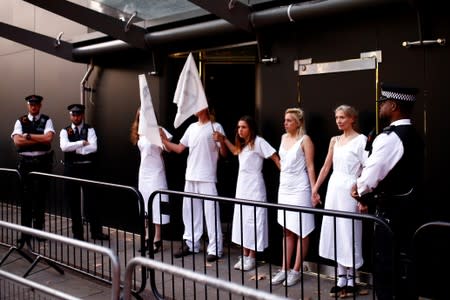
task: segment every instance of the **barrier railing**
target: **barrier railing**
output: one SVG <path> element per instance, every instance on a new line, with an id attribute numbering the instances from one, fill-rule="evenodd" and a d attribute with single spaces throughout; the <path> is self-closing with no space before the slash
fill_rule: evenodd
<path id="1" fill-rule="evenodd" d="M 21 205 L 22 183 L 20 173 L 15 169 L 0 168 L 0 220 L 12 223 L 19 224 L 21 223 L 20 216 L 21 218 Z M 8 246 L 13 244 L 18 238 L 18 234 L 14 235 L 5 228 L 2 228 L 0 232 L 0 245 L 4 245 Z"/>
<path id="2" fill-rule="evenodd" d="M 30 172 L 26 180 L 35 181 L 36 193 L 46 193 L 44 231 L 67 237 L 74 237 L 72 230 L 71 208 L 68 202 L 65 188 L 68 183 L 80 186 L 81 192 L 87 187 L 95 190 L 97 198 L 91 200 L 103 202 L 104 206 L 101 212 L 91 213 L 85 207 L 82 196 L 80 200 L 84 234 L 83 239 L 113 249 L 117 254 L 124 270 L 128 260 L 136 256 L 145 255 L 145 223 L 144 204 L 141 193 L 134 187 L 104 182 L 37 172 Z M 25 246 L 31 249 L 32 253 L 58 270 L 53 261 L 70 269 L 111 285 L 111 273 L 109 261 L 101 255 L 85 249 L 74 249 L 66 245 L 59 245 L 47 240 L 23 238 L 6 232 L 2 229 L 2 236 L 0 243 L 11 247 L 10 251 L 17 251 L 31 263 L 33 263 L 33 259 L 26 257 L 27 253 L 20 250 Z M 2 208 L 0 219 L 14 223 L 21 223 L 21 179 L 16 170 L 8 169 L 0 169 L 0 177 L 14 178 L 17 183 L 4 188 L 9 192 L 8 197 L 4 195 L 0 198 L 0 204 Z M 110 237 L 106 240 L 89 239 L 90 223 L 93 217 L 104 225 L 103 229 Z M 140 292 L 145 288 L 147 272 L 143 270 L 135 276 L 134 285 L 136 294 Z M 35 264 L 31 265 L 30 272 Z"/>
<path id="3" fill-rule="evenodd" d="M 205 285 L 218 290 L 227 292 L 229 298 L 232 295 L 246 297 L 250 299 L 273 300 L 287 299 L 285 297 L 281 297 L 276 295 L 250 288 L 228 281 L 197 273 L 193 271 L 147 258 L 137 257 L 129 261 L 125 273 L 124 300 L 131 300 L 131 295 L 130 291 L 131 283 L 131 275 L 135 268 L 140 265 L 152 269 L 167 273 L 185 280 L 190 280 L 196 283 Z M 196 298 L 194 294 L 187 297 L 190 298 Z M 181 293 L 186 293 L 186 291 L 178 291 Z M 227 295 L 223 295 L 217 298 L 218 299 Z"/>
<path id="4" fill-rule="evenodd" d="M 40 295 L 41 293 L 50 296 L 54 299 L 78 300 L 81 298 L 74 297 L 70 295 L 60 291 L 50 288 L 45 285 L 37 283 L 11 273 L 0 270 L 0 290 L 2 290 L 3 295 L 4 299 L 33 299 L 37 298 L 40 299 L 45 300 L 46 298 Z M 27 290 L 21 289 L 21 287 L 29 288 Z M 10 283 L 6 283 L 7 280 Z"/>
<path id="5" fill-rule="evenodd" d="M 111 183 L 64 176 L 37 172 L 32 172 L 28 174 L 29 180 L 50 181 L 50 192 L 48 197 L 50 204 L 48 209 L 49 217 L 47 230 L 61 235 L 72 236 L 71 227 L 70 208 L 67 203 L 67 197 L 65 189 L 68 183 L 77 184 L 83 189 L 88 188 L 95 190 L 95 199 L 87 199 L 87 201 L 99 201 L 96 205 L 101 211 L 90 211 L 82 197 L 80 201 L 86 241 L 89 237 L 90 225 L 94 220 L 104 225 L 109 237 L 107 241 L 92 241 L 113 249 L 121 262 L 121 267 L 125 268 L 128 260 L 136 256 L 145 255 L 145 221 L 144 204 L 141 193 L 135 187 Z M 35 249 L 37 253 L 49 258 L 58 259 L 58 262 L 79 272 L 81 271 L 87 275 L 110 284 L 110 269 L 103 257 L 99 257 L 88 252 L 80 253 L 79 257 L 85 257 L 87 261 L 73 259 L 69 260 L 69 256 L 55 255 L 56 249 L 52 250 L 52 245 L 47 245 L 47 247 Z M 134 281 L 137 294 L 144 289 L 147 274 L 145 270 L 141 270 L 140 277 L 137 273 Z M 127 244 L 128 240 L 132 244 L 130 248 Z"/>
<path id="6" fill-rule="evenodd" d="M 236 249 L 232 243 L 228 244 L 221 259 L 211 263 L 207 262 L 206 255 L 207 242 L 203 239 L 202 248 L 206 250 L 202 253 L 192 253 L 182 258 L 174 258 L 174 248 L 184 243 L 181 236 L 178 240 L 164 240 L 166 233 L 162 232 L 163 246 L 170 245 L 170 251 L 164 251 L 156 256 L 151 253 L 150 259 L 155 257 L 161 262 L 198 272 L 214 277 L 234 282 L 260 290 L 264 290 L 270 293 L 282 293 L 287 297 L 293 297 L 303 299 L 307 298 L 306 295 L 323 294 L 328 295 L 330 284 L 326 284 L 326 280 L 330 281 L 330 274 L 333 278 L 331 284 L 336 286 L 337 278 L 337 268 L 332 262 L 316 261 L 308 261 L 309 271 L 305 277 L 305 267 L 301 269 L 300 289 L 286 286 L 281 287 L 272 285 L 270 279 L 274 272 L 272 260 L 280 254 L 276 249 L 278 245 L 269 244 L 257 263 L 255 268 L 251 273 L 251 279 L 247 280 L 249 273 L 233 270 L 234 256 L 242 255 L 242 249 Z M 152 208 L 151 204 L 154 198 L 164 194 L 169 196 L 171 201 L 182 201 L 183 198 L 208 200 L 227 205 L 247 206 L 253 209 L 254 220 L 256 217 L 256 208 L 264 208 L 272 212 L 283 211 L 285 216 L 288 211 L 304 214 L 311 214 L 316 217 L 329 216 L 335 220 L 341 218 L 350 220 L 354 230 L 355 223 L 360 222 L 373 227 L 375 224 L 386 228 L 386 232 L 392 236 L 392 232 L 387 223 L 383 220 L 370 214 L 362 214 L 316 208 L 310 208 L 231 198 L 167 190 L 158 190 L 151 195 L 148 201 L 148 207 Z M 170 292 L 174 293 L 178 288 L 174 282 L 165 283 L 164 272 L 150 275 L 150 283 L 155 295 L 165 295 Z M 364 288 L 360 295 L 369 293 L 371 282 L 360 282 Z M 334 268 L 333 274 L 323 273 L 324 266 Z M 277 234 L 277 229 L 269 225 L 269 236 Z M 196 290 L 195 283 L 191 289 Z M 156 282 L 160 277 L 159 286 Z M 371 257 L 365 257 L 370 262 Z M 316 223 L 316 230 L 320 229 Z M 355 293 L 354 297 L 360 296 Z M 301 228 L 301 217 L 299 224 Z"/>
<path id="7" fill-rule="evenodd" d="M 8 222 L 0 221 L 0 227 L 6 228 L 32 236 L 50 240 L 63 244 L 69 245 L 75 248 L 84 249 L 107 256 L 111 267 L 111 286 L 112 292 L 110 297 L 114 300 L 119 299 L 120 291 L 120 266 L 118 258 L 111 249 L 105 247 L 90 243 L 69 238 L 51 233 L 49 233 L 23 226 L 9 223 Z M 2 263 L 6 260 L 10 253 L 9 251 L 2 259 Z M 51 289 L 45 289 L 44 292 L 51 292 Z M 28 284 L 28 281 L 21 281 L 20 283 Z M 15 280 L 13 275 L 8 278 Z M 37 257 L 34 263 L 37 263 L 39 257 Z M 59 262 L 55 261 L 53 262 L 57 263 Z M 62 293 L 60 296 L 64 296 Z"/>
<path id="8" fill-rule="evenodd" d="M 46 225 L 44 229 L 62 236 L 71 237 L 71 220 L 63 192 L 65 182 L 75 182 L 81 185 L 88 185 L 106 193 L 102 198 L 109 200 L 106 190 L 121 202 L 115 205 L 121 213 L 111 217 L 114 221 L 106 220 L 104 229 L 111 235 L 108 241 L 91 241 L 114 249 L 124 270 L 128 262 L 136 256 L 145 256 L 145 226 L 144 203 L 141 194 L 133 187 L 43 173 L 30 173 L 31 179 L 51 181 L 47 206 Z M 211 263 L 206 261 L 206 253 L 191 255 L 174 260 L 174 249 L 184 242 L 182 238 L 168 240 L 164 237 L 174 234 L 162 231 L 163 247 L 170 245 L 169 251 L 165 251 L 155 254 L 149 249 L 149 256 L 167 264 L 202 273 L 205 275 L 270 293 L 283 294 L 287 297 L 305 298 L 305 295 L 328 293 L 330 274 L 323 272 L 323 266 L 330 267 L 328 262 L 309 260 L 301 271 L 300 288 L 272 286 L 270 279 L 273 274 L 274 258 L 281 256 L 277 249 L 280 245 L 269 244 L 262 254 L 258 252 L 256 268 L 250 273 L 233 271 L 234 259 L 243 253 L 229 241 L 221 259 Z M 285 214 L 289 211 L 304 214 L 311 214 L 316 217 L 329 216 L 333 218 L 346 218 L 352 220 L 352 224 L 360 221 L 371 226 L 375 224 L 385 227 L 391 232 L 389 227 L 383 220 L 373 216 L 312 208 L 301 207 L 215 196 L 166 190 L 160 190 L 153 193 L 148 200 L 149 213 L 147 217 L 150 224 L 152 202 L 154 198 L 163 194 L 170 195 L 170 202 L 181 200 L 185 197 L 192 199 L 210 200 L 226 206 L 251 207 L 256 220 L 256 208 L 263 208 L 272 213 L 281 210 Z M 55 245 L 49 241 L 41 241 L 32 238 L 30 247 L 33 253 L 50 264 L 54 262 L 111 284 L 110 267 L 103 257 L 83 250 L 78 251 Z M 180 289 L 179 282 L 165 281 L 164 272 L 156 274 L 152 268 L 149 272 L 143 267 L 141 272 L 134 274 L 134 282 L 133 293 L 140 294 L 145 290 L 147 275 L 150 275 L 150 284 L 152 292 L 163 297 L 167 294 L 166 285 L 173 291 Z M 281 232 L 281 226 L 270 226 L 268 236 L 278 236 Z M 228 240 L 230 226 L 227 222 L 224 238 Z M 152 226 L 148 226 L 150 241 L 153 237 Z M 135 223 L 137 228 L 126 228 L 131 223 Z M 204 250 L 207 245 L 206 239 L 202 239 Z M 337 277 L 336 268 L 332 265 L 334 269 L 334 281 Z M 124 209 L 130 209 L 131 213 L 123 213 Z M 20 205 L 14 209 L 20 213 Z M 182 279 L 181 288 L 186 289 Z M 195 282 L 191 290 L 196 291 Z M 87 232 L 89 225 L 84 224 Z M 205 293 L 209 293 L 206 286 Z"/>

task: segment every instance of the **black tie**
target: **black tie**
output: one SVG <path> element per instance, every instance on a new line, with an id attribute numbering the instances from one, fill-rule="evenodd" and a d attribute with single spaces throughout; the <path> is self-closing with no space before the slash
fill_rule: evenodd
<path id="1" fill-rule="evenodd" d="M 77 126 L 75 128 L 75 135 L 78 140 L 80 136 L 79 134 L 79 130 Z"/>

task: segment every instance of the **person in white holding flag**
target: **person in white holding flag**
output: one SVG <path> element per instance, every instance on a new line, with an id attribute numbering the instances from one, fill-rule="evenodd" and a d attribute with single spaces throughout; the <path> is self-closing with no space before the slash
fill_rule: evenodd
<path id="1" fill-rule="evenodd" d="M 219 123 L 211 121 L 204 91 L 200 81 L 199 75 L 191 54 L 190 54 L 179 79 L 174 101 L 178 106 L 178 111 L 174 126 L 176 128 L 193 114 L 198 118 L 197 122 L 190 124 L 178 144 L 169 141 L 165 134 L 161 134 L 162 141 L 165 147 L 170 151 L 181 153 L 189 147 L 185 177 L 185 186 L 184 191 L 188 192 L 211 195 L 217 195 L 216 183 L 217 179 L 217 163 L 220 155 L 225 156 L 228 151 L 212 138 L 215 131 L 225 134 L 223 128 Z M 207 262 L 214 262 L 223 255 L 223 245 L 219 204 L 213 201 L 184 197 L 182 213 L 184 226 L 183 244 L 178 252 L 173 255 L 177 258 L 200 252 L 200 240 L 203 234 L 203 209 L 209 241 L 207 249 Z"/>
<path id="2" fill-rule="evenodd" d="M 167 130 L 158 125 L 152 103 L 151 95 L 144 75 L 142 73 L 139 78 L 141 105 L 138 109 L 134 120 L 131 127 L 130 140 L 133 145 L 137 145 L 140 151 L 140 162 L 138 180 L 138 188 L 143 197 L 145 209 L 145 213 L 148 214 L 148 203 L 150 195 L 156 190 L 161 189 L 168 189 L 164 161 L 162 155 L 163 148 L 160 136 L 160 130 L 164 131 L 169 140 L 172 136 Z M 168 195 L 157 195 L 152 202 L 152 221 L 155 227 L 153 242 L 153 250 L 156 254 L 162 247 L 161 225 L 170 223 L 170 216 L 162 212 L 159 204 L 168 202 Z M 146 250 L 150 245 L 148 234 L 148 230 L 146 230 Z"/>

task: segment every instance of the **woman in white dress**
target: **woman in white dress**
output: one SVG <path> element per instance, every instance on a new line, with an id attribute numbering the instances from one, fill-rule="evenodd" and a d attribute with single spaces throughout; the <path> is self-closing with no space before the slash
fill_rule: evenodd
<path id="1" fill-rule="evenodd" d="M 145 208 L 145 214 L 148 215 L 148 201 L 151 194 L 158 189 L 167 189 L 167 184 L 164 161 L 163 162 L 162 153 L 163 149 L 159 146 L 151 143 L 149 139 L 144 136 L 140 136 L 138 133 L 140 110 L 138 108 L 135 119 L 132 125 L 130 138 L 132 143 L 138 146 L 140 153 L 140 162 L 138 178 L 138 188 L 143 197 Z M 160 205 L 160 200 L 163 202 L 168 202 L 168 195 L 158 195 L 153 199 L 152 206 L 152 221 L 155 226 L 155 231 L 153 243 L 154 252 L 158 252 L 161 248 L 162 244 L 161 237 L 161 225 L 170 223 L 170 216 L 166 214 L 161 214 Z M 173 136 L 163 128 L 162 129 L 170 140 Z M 150 246 L 147 235 L 146 237 L 146 247 Z M 146 230 L 146 236 L 148 233 Z"/>
<path id="2" fill-rule="evenodd" d="M 311 193 L 311 188 L 315 183 L 316 179 L 314 165 L 314 146 L 310 137 L 305 134 L 303 111 L 298 108 L 290 108 L 285 111 L 284 122 L 286 133 L 282 136 L 279 150 L 281 170 L 280 175 L 280 182 L 278 196 L 278 203 L 307 207 L 314 207 L 318 202 L 314 202 Z M 280 271 L 272 277 L 271 284 L 279 284 L 283 282 L 283 286 L 291 286 L 297 283 L 301 277 L 300 269 L 309 247 L 309 234 L 314 230 L 315 226 L 314 215 L 302 213 L 300 218 L 300 213 L 292 211 L 278 210 L 278 222 L 284 229 L 282 266 Z M 295 261 L 293 269 L 290 270 L 291 259 L 295 252 Z"/>
<path id="3" fill-rule="evenodd" d="M 238 121 L 235 139 L 235 144 L 231 143 L 226 137 L 217 133 L 215 139 L 225 144 L 234 155 L 238 155 L 239 163 L 239 168 L 235 198 L 265 202 L 266 200 L 266 189 L 263 177 L 262 170 L 264 159 L 272 159 L 279 169 L 279 158 L 274 148 L 264 139 L 256 134 L 256 124 L 252 117 L 244 116 Z M 256 264 L 256 251 L 262 251 L 268 247 L 268 229 L 267 210 L 266 208 L 241 205 L 236 203 L 234 210 L 232 229 L 232 242 L 242 246 L 243 254 L 234 266 L 235 269 L 246 271 L 253 269 Z M 256 232 L 256 242 L 255 239 L 255 230 Z"/>
<path id="4" fill-rule="evenodd" d="M 367 138 L 355 130 L 357 118 L 357 112 L 352 106 L 342 105 L 335 109 L 335 119 L 338 128 L 343 134 L 331 138 L 327 155 L 316 182 L 313 188 L 313 197 L 320 198 L 318 190 L 326 178 L 331 168 L 334 168 L 328 183 L 326 195 L 325 209 L 338 210 L 349 212 L 360 212 L 359 204 L 351 195 L 351 189 L 361 172 L 363 164 L 367 156 L 365 146 Z M 319 245 L 319 256 L 336 261 L 338 278 L 337 286 L 331 287 L 330 296 L 352 296 L 355 291 L 354 283 L 355 271 L 363 265 L 362 248 L 362 221 L 353 221 L 347 218 L 336 218 L 329 216 L 324 216 L 322 223 Z M 337 244 L 335 252 L 335 232 Z M 333 227 L 336 222 L 336 228 Z"/>

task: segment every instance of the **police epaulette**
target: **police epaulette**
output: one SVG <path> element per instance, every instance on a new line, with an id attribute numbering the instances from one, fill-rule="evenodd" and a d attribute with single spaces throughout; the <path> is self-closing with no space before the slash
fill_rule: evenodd
<path id="1" fill-rule="evenodd" d="M 383 129 L 383 132 L 389 134 L 394 131 L 396 126 L 395 125 L 391 125 L 386 127 Z"/>

